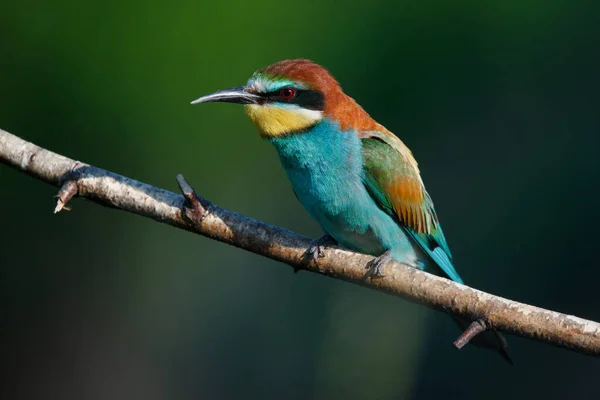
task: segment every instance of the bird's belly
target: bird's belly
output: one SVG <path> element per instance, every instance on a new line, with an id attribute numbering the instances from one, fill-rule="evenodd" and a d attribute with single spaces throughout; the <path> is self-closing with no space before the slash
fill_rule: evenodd
<path id="1" fill-rule="evenodd" d="M 340 244 L 345 247 L 368 254 L 379 255 L 387 250 L 381 239 L 376 234 L 370 221 L 364 220 L 362 222 L 360 216 L 357 216 L 355 211 L 349 210 L 336 215 L 332 215 L 322 209 L 318 209 L 311 212 L 315 217 L 325 231 L 330 235 Z"/>
<path id="2" fill-rule="evenodd" d="M 406 235 L 394 219 L 380 209 L 373 200 L 359 177 L 347 179 L 338 185 L 311 185 L 297 184 L 302 180 L 290 179 L 300 201 L 311 215 L 329 235 L 333 237 L 340 245 L 360 252 L 377 256 L 388 250 L 392 250 L 392 257 L 398 261 L 417 267 L 421 267 L 418 258 L 418 248 Z"/>

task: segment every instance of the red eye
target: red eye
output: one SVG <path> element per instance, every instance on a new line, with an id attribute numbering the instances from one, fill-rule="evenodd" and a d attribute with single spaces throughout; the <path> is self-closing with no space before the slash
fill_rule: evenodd
<path id="1" fill-rule="evenodd" d="M 292 88 L 282 88 L 280 91 L 280 95 L 285 99 L 289 99 L 293 98 L 296 94 L 296 90 Z"/>

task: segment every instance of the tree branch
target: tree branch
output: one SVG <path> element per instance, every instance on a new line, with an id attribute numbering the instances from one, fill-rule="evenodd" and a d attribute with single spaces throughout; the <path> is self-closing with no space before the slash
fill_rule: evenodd
<path id="1" fill-rule="evenodd" d="M 325 248 L 322 258 L 308 262 L 304 252 L 311 246 L 312 239 L 221 208 L 198 196 L 182 176 L 177 177 L 184 196 L 160 189 L 108 171 L 75 161 L 39 147 L 0 129 L 0 161 L 39 179 L 61 188 L 55 212 L 59 212 L 73 195 L 84 197 L 100 204 L 131 212 L 250 251 L 287 264 L 296 269 L 302 269 L 389 293 L 449 314 L 483 322 L 486 327 L 591 355 L 600 356 L 600 324 L 595 322 L 498 297 L 391 261 L 384 268 L 384 278 L 369 279 L 366 267 L 373 257 L 334 247 Z M 470 334 L 476 334 L 475 326 Z"/>

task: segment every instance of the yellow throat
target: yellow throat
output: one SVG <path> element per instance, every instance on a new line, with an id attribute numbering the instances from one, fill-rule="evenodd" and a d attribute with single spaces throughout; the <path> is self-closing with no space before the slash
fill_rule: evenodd
<path id="1" fill-rule="evenodd" d="M 288 133 L 308 128 L 317 122 L 322 119 L 322 112 L 303 108 L 285 108 L 273 105 L 260 105 L 253 104 L 245 106 L 246 113 L 251 120 L 257 125 L 260 135 L 266 138 L 279 136 Z"/>

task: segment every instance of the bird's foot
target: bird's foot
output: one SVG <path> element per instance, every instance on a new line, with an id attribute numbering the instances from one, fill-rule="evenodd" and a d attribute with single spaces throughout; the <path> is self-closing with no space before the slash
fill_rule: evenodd
<path id="1" fill-rule="evenodd" d="M 389 250 L 384 253 L 371 261 L 365 266 L 368 271 L 368 275 L 372 278 L 381 278 L 386 276 L 382 273 L 382 269 L 386 264 L 392 260 L 392 252 L 393 251 Z"/>
<path id="2" fill-rule="evenodd" d="M 320 237 L 316 239 L 312 242 L 310 246 L 305 253 L 304 257 L 308 263 L 315 262 L 320 258 L 324 256 L 324 248 L 329 245 L 335 245 L 336 241 L 328 234 L 325 234 Z M 294 271 L 297 272 L 297 269 Z"/>

